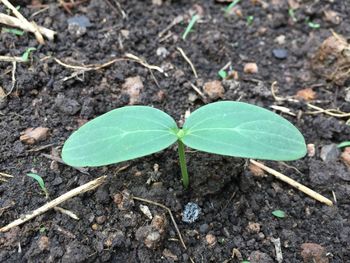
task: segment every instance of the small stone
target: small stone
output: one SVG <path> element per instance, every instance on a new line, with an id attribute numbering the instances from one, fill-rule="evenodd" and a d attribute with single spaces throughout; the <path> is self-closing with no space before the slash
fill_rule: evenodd
<path id="1" fill-rule="evenodd" d="M 341 155 L 341 159 L 346 166 L 350 168 L 350 147 L 345 147 L 345 148 Z"/>
<path id="2" fill-rule="evenodd" d="M 123 30 L 120 30 L 121 35 L 126 39 L 128 39 L 130 35 L 130 31 L 125 29 L 121 29 Z"/>
<path id="3" fill-rule="evenodd" d="M 118 209 L 123 211 L 127 210 L 133 206 L 134 206 L 134 202 L 130 195 L 130 192 L 127 190 L 123 190 L 122 193 L 118 193 L 114 195 L 113 199 L 116 204 L 118 208 Z"/>
<path id="4" fill-rule="evenodd" d="M 62 94 L 60 94 L 56 97 L 55 101 L 55 105 L 61 112 L 72 116 L 76 114 L 81 108 L 80 103 L 75 100 L 66 98 L 66 96 Z"/>
<path id="5" fill-rule="evenodd" d="M 214 81 L 212 81 L 205 83 L 203 89 L 204 93 L 208 95 L 210 99 L 215 100 L 220 98 L 224 95 L 225 91 L 220 81 L 216 80 Z"/>
<path id="6" fill-rule="evenodd" d="M 167 221 L 165 216 L 163 215 L 155 215 L 152 220 L 151 225 L 154 229 L 158 230 L 161 234 L 162 233 L 165 231 L 167 225 Z"/>
<path id="7" fill-rule="evenodd" d="M 266 177 L 264 170 L 259 167 L 256 165 L 252 163 L 249 163 L 248 167 L 249 171 L 254 175 L 252 176 L 261 177 Z"/>
<path id="8" fill-rule="evenodd" d="M 41 236 L 38 241 L 38 246 L 41 251 L 48 250 L 50 243 L 50 241 L 48 237 L 46 236 Z"/>
<path id="9" fill-rule="evenodd" d="M 149 248 L 153 249 L 157 248 L 160 244 L 161 238 L 161 234 L 151 226 L 143 226 L 139 228 L 138 228 L 135 234 L 137 240 L 141 241 Z"/>
<path id="10" fill-rule="evenodd" d="M 92 229 L 96 231 L 96 230 L 100 229 L 99 228 L 98 224 L 93 224 L 91 227 Z"/>
<path id="11" fill-rule="evenodd" d="M 162 253 L 163 256 L 174 261 L 178 261 L 178 257 L 172 253 L 169 249 L 164 249 Z"/>
<path id="12" fill-rule="evenodd" d="M 120 230 L 117 230 L 117 231 L 110 233 L 109 233 L 107 238 L 104 243 L 105 246 L 110 248 L 121 247 L 125 242 L 125 237 L 124 233 Z"/>
<path id="13" fill-rule="evenodd" d="M 72 34 L 77 35 L 75 36 L 80 36 L 84 35 L 87 31 L 87 27 L 90 27 L 91 25 L 90 21 L 87 16 L 82 15 L 80 16 L 75 16 L 67 20 L 68 24 L 68 31 Z"/>
<path id="14" fill-rule="evenodd" d="M 49 129 L 47 128 L 42 127 L 39 127 L 35 128 L 28 128 L 23 132 L 22 132 L 20 137 L 20 141 L 26 144 L 34 144 L 41 141 L 46 139 L 48 134 Z"/>
<path id="15" fill-rule="evenodd" d="M 301 246 L 301 255 L 305 263 L 311 262 L 316 263 L 328 263 L 329 261 L 329 259 L 327 257 L 325 247 L 324 249 L 321 245 L 314 243 L 303 243 Z"/>
<path id="16" fill-rule="evenodd" d="M 339 13 L 329 9 L 328 10 L 324 10 L 324 13 L 325 21 L 333 23 L 333 24 L 337 25 L 341 23 L 341 17 Z"/>
<path id="17" fill-rule="evenodd" d="M 199 229 L 200 233 L 205 234 L 207 233 L 209 229 L 209 225 L 205 223 L 205 224 L 200 225 Z"/>
<path id="18" fill-rule="evenodd" d="M 284 45 L 285 43 L 286 38 L 285 35 L 278 35 L 280 36 L 276 37 L 274 41 L 280 45 Z"/>
<path id="19" fill-rule="evenodd" d="M 189 202 L 188 205 L 187 203 L 183 212 L 182 221 L 187 223 L 191 223 L 195 222 L 198 218 L 201 210 L 199 206 L 195 203 Z"/>
<path id="20" fill-rule="evenodd" d="M 283 60 L 281 59 L 286 59 L 288 55 L 288 51 L 286 49 L 278 48 L 277 49 L 273 49 L 272 53 L 275 58 L 279 59 Z"/>
<path id="21" fill-rule="evenodd" d="M 157 56 L 164 58 L 165 58 L 169 55 L 169 51 L 164 47 L 159 47 L 156 51 Z"/>
<path id="22" fill-rule="evenodd" d="M 102 224 L 106 221 L 107 217 L 106 219 L 106 216 L 99 216 L 97 217 L 96 218 L 96 222 L 101 225 Z"/>
<path id="23" fill-rule="evenodd" d="M 313 144 L 307 144 L 307 153 L 308 157 L 314 157 L 315 155 L 315 145 Z"/>
<path id="24" fill-rule="evenodd" d="M 141 212 L 149 219 L 151 220 L 153 217 L 148 206 L 140 204 L 139 209 L 140 207 Z"/>
<path id="25" fill-rule="evenodd" d="M 244 73 L 250 74 L 254 74 L 258 72 L 258 67 L 256 63 L 247 63 L 246 65 L 245 63 L 244 69 Z"/>
<path id="26" fill-rule="evenodd" d="M 325 162 L 333 161 L 337 160 L 340 154 L 340 151 L 336 144 L 328 144 L 330 145 L 326 145 L 321 148 L 320 158 Z"/>
<path id="27" fill-rule="evenodd" d="M 268 254 L 258 251 L 253 251 L 250 255 L 249 257 L 250 263 L 273 263 L 274 261 Z"/>
<path id="28" fill-rule="evenodd" d="M 205 236 L 206 240 L 207 243 L 210 247 L 215 245 L 217 241 L 216 237 L 212 234 L 209 234 Z"/>
<path id="29" fill-rule="evenodd" d="M 298 90 L 296 94 L 296 98 L 301 99 L 306 101 L 310 101 L 314 100 L 316 96 L 316 92 L 313 91 L 312 88 L 307 88 L 299 90 Z"/>
<path id="30" fill-rule="evenodd" d="M 132 105 L 140 102 L 140 94 L 144 87 L 141 79 L 140 76 L 135 76 L 137 77 L 131 77 L 127 78 L 125 82 L 122 86 L 122 93 L 127 94 L 129 97 L 129 104 Z"/>
<path id="31" fill-rule="evenodd" d="M 247 228 L 248 232 L 253 233 L 259 233 L 260 231 L 260 227 L 261 227 L 259 223 L 249 222 Z"/>

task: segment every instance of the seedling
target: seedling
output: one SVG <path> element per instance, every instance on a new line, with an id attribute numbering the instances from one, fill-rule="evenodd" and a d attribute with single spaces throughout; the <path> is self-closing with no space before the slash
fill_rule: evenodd
<path id="1" fill-rule="evenodd" d="M 252 25 L 254 20 L 254 16 L 247 16 L 247 25 L 250 26 Z"/>
<path id="2" fill-rule="evenodd" d="M 36 48 L 30 47 L 31 48 L 27 48 L 25 52 L 23 53 L 21 57 L 23 61 L 24 62 L 28 62 L 29 58 L 29 57 L 31 53 L 32 52 L 36 50 Z"/>
<path id="3" fill-rule="evenodd" d="M 182 37 L 183 39 L 184 40 L 185 40 L 187 36 L 190 32 L 192 29 L 194 25 L 197 21 L 199 19 L 199 15 L 196 15 L 192 16 L 192 17 Z"/>
<path id="4" fill-rule="evenodd" d="M 223 69 L 221 69 L 218 73 L 219 76 L 223 79 L 225 79 L 227 76 L 227 72 Z"/>
<path id="5" fill-rule="evenodd" d="M 285 216 L 285 212 L 281 210 L 274 210 L 272 213 L 275 217 L 280 218 L 284 218 Z"/>
<path id="6" fill-rule="evenodd" d="M 337 145 L 338 148 L 341 148 L 350 146 L 350 141 L 345 141 Z"/>
<path id="7" fill-rule="evenodd" d="M 173 118 L 167 114 L 155 108 L 144 106 L 128 106 L 113 110 L 85 124 L 70 136 L 63 146 L 62 155 L 63 161 L 69 165 L 76 167 L 82 167 L 86 166 L 93 167 L 113 164 L 151 154 L 162 150 L 177 142 L 183 185 L 188 188 L 189 182 L 185 157 L 185 145 L 194 149 L 206 152 L 229 156 L 283 161 L 299 159 L 306 154 L 306 145 L 303 137 L 296 127 L 280 116 L 263 108 L 241 102 L 223 101 L 206 105 L 193 112 L 184 123 L 183 127 L 179 129 Z"/>
<path id="8" fill-rule="evenodd" d="M 24 31 L 18 29 L 8 28 L 4 28 L 3 27 L 2 32 L 9 33 L 16 35 L 21 36 L 24 34 Z"/>
<path id="9" fill-rule="evenodd" d="M 229 4 L 225 9 L 225 13 L 227 14 L 230 13 L 230 12 L 234 7 L 235 6 L 241 1 L 239 0 L 235 0 Z"/>
<path id="10" fill-rule="evenodd" d="M 315 29 L 319 29 L 320 28 L 320 24 L 310 21 L 307 21 L 308 26 L 311 28 Z"/>
<path id="11" fill-rule="evenodd" d="M 49 196 L 49 194 L 47 188 L 45 186 L 44 179 L 43 181 L 42 177 L 37 174 L 31 173 L 29 173 L 26 175 L 36 180 L 41 188 L 45 194 L 45 197 L 48 198 Z"/>
<path id="12" fill-rule="evenodd" d="M 294 10 L 295 9 L 289 8 L 288 11 L 289 16 L 292 18 L 293 22 L 297 22 L 297 21 Z"/>

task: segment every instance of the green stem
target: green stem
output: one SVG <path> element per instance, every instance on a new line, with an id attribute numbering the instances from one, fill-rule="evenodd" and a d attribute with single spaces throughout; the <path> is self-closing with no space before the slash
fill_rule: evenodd
<path id="1" fill-rule="evenodd" d="M 189 184 L 189 179 L 188 175 L 186 162 L 185 155 L 185 147 L 181 140 L 178 140 L 178 151 L 180 163 L 183 184 L 185 188 L 188 188 Z"/>

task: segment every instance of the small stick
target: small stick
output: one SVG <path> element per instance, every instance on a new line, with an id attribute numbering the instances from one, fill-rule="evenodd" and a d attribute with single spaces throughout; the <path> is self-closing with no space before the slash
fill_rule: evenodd
<path id="1" fill-rule="evenodd" d="M 24 58 L 20 57 L 4 56 L 3 56 L 0 56 L 0 61 L 9 62 L 28 62 L 22 59 Z"/>
<path id="2" fill-rule="evenodd" d="M 1 24 L 5 24 L 12 27 L 16 27 L 29 32 L 34 33 L 33 28 L 24 23 L 21 22 L 21 20 L 15 17 L 0 13 L 0 22 Z M 37 26 L 38 31 L 48 39 L 51 40 L 53 40 L 56 33 L 55 31 L 51 30 L 41 26 Z"/>
<path id="3" fill-rule="evenodd" d="M 276 256 L 276 260 L 278 263 L 282 263 L 283 261 L 283 257 L 282 253 L 281 246 L 280 238 L 274 239 L 276 238 L 271 238 L 271 242 L 274 244 L 275 248 Z"/>
<path id="4" fill-rule="evenodd" d="M 173 224 L 176 230 L 180 240 L 180 242 L 185 250 L 187 250 L 187 248 L 185 244 L 180 231 L 178 227 L 170 209 L 164 205 L 150 200 L 134 196 L 132 196 L 133 199 L 147 203 L 155 205 L 160 207 L 166 210 L 169 214 Z"/>
<path id="5" fill-rule="evenodd" d="M 342 118 L 347 117 L 345 118 L 350 117 L 350 113 L 341 112 L 341 111 L 334 109 L 324 109 L 314 105 L 310 103 L 307 103 L 307 106 L 311 108 L 316 110 L 317 111 L 310 112 L 306 112 L 306 114 L 315 114 L 322 113 L 335 117 L 337 117 Z"/>
<path id="6" fill-rule="evenodd" d="M 193 84 L 191 83 L 190 82 L 191 87 L 198 93 L 205 103 L 207 100 L 207 99 L 201 90 Z"/>
<path id="7" fill-rule="evenodd" d="M 57 206 L 53 208 L 55 209 L 54 210 L 62 213 L 76 220 L 80 220 L 78 216 L 74 213 L 70 211 Z"/>
<path id="8" fill-rule="evenodd" d="M 273 169 L 268 167 L 261 163 L 250 159 L 250 162 L 262 169 L 271 174 L 280 180 L 285 182 L 297 189 L 301 191 L 318 201 L 324 203 L 329 206 L 333 206 L 333 202 L 329 199 L 321 195 L 309 188 L 284 175 L 281 173 Z"/>
<path id="9" fill-rule="evenodd" d="M 42 214 L 64 202 L 71 198 L 75 196 L 86 192 L 92 190 L 96 188 L 105 182 L 107 176 L 102 176 L 98 178 L 85 184 L 74 189 L 62 195 L 37 209 L 22 216 L 18 219 L 5 226 L 1 228 L 0 227 L 0 232 L 6 232 L 12 228 L 16 226 L 18 226 Z"/>
<path id="10" fill-rule="evenodd" d="M 177 49 L 181 54 L 186 61 L 190 66 L 192 70 L 195 77 L 196 78 L 198 78 L 198 76 L 195 68 L 193 64 L 190 59 L 189 59 L 185 53 L 182 48 L 178 47 L 177 48 Z"/>
<path id="11" fill-rule="evenodd" d="M 30 23 L 15 7 L 7 0 L 0 0 L 6 7 L 10 9 L 13 13 L 21 22 L 21 23 L 26 24 L 30 31 L 34 33 L 38 42 L 41 44 L 45 44 L 45 43 L 44 39 L 37 26 L 34 22 Z"/>
<path id="12" fill-rule="evenodd" d="M 12 83 L 11 87 L 9 91 L 6 95 L 7 96 L 11 94 L 16 85 L 16 71 L 17 65 L 16 61 L 13 61 L 12 64 L 13 65 L 12 72 Z"/>
<path id="13" fill-rule="evenodd" d="M 11 178 L 15 177 L 11 175 L 6 173 L 0 172 L 0 176 Z"/>

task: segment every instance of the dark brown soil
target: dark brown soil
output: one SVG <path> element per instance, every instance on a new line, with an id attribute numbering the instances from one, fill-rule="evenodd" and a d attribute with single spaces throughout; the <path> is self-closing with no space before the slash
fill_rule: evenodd
<path id="1" fill-rule="evenodd" d="M 284 262 L 303 262 L 300 246 L 304 243 L 316 243 L 324 247 L 327 253 L 323 259 L 333 263 L 350 262 L 350 172 L 338 155 L 334 160 L 323 161 L 320 157 L 320 151 L 323 146 L 350 140 L 350 128 L 345 123 L 348 119 L 332 117 L 322 113 L 311 115 L 305 102 L 276 102 L 269 89 L 274 81 L 278 82 L 278 97 L 294 96 L 298 90 L 312 86 L 318 100 L 312 103 L 323 108 L 337 108 L 345 112 L 350 112 L 350 104 L 345 100 L 350 82 L 339 86 L 311 72 L 311 57 L 326 38 L 332 35 L 331 30 L 346 37 L 350 36 L 350 3 L 346 0 L 324 1 L 304 1 L 295 12 L 297 21 L 288 16 L 288 1 L 266 1 L 267 7 L 247 1 L 239 3 L 243 17 L 224 15 L 224 6 L 214 1 L 164 1 L 159 7 L 150 1 L 118 1 L 126 15 L 124 19 L 115 1 L 101 1 L 86 1 L 67 12 L 54 1 L 48 3 L 48 9 L 34 16 L 36 23 L 59 32 L 57 38 L 40 47 L 31 33 L 18 36 L 8 33 L 1 33 L 0 55 L 20 56 L 28 47 L 37 47 L 29 63 L 17 63 L 15 88 L 0 108 L 0 171 L 15 176 L 7 182 L 0 185 L 0 227 L 5 225 L 47 202 L 36 182 L 25 175 L 32 170 L 42 176 L 52 199 L 101 175 L 108 175 L 107 183 L 97 189 L 67 201 L 61 205 L 79 216 L 79 221 L 53 210 L 5 233 L 0 234 L 0 262 L 174 262 L 189 262 L 191 257 L 195 262 L 241 262 L 231 258 L 233 249 L 238 249 L 244 258 L 253 262 L 275 262 L 276 254 L 271 238 L 280 238 Z M 63 143 L 82 122 L 129 103 L 129 97 L 122 93 L 121 87 L 128 77 L 140 76 L 144 85 L 139 104 L 158 107 L 180 121 L 188 109 L 193 110 L 204 104 L 200 97 L 194 101 L 189 100 L 189 93 L 195 93 L 190 82 L 201 88 L 205 82 L 219 79 L 217 73 L 229 60 L 239 75 L 239 85 L 225 81 L 223 100 L 240 100 L 268 108 L 272 105 L 287 107 L 299 117 L 282 114 L 301 130 L 308 144 L 315 144 L 316 155 L 289 163 L 265 162 L 271 167 L 310 187 L 334 201 L 332 191 L 337 201 L 333 207 L 326 206 L 270 176 L 263 178 L 255 177 L 247 167 L 244 160 L 194 152 L 187 154 L 191 184 L 190 190 L 184 190 L 180 180 L 180 172 L 175 148 L 132 161 L 97 169 L 91 169 L 85 174 L 65 165 L 54 162 L 41 154 L 59 155 Z M 113 197 L 126 189 L 133 195 L 161 203 L 170 208 L 188 247 L 186 252 L 182 247 L 170 218 L 162 208 L 148 204 L 151 213 L 167 217 L 167 225 L 157 248 L 149 249 L 137 235 L 151 222 L 139 209 L 140 202 L 126 204 L 125 210 L 118 209 Z M 154 78 L 147 68 L 132 61 L 119 61 L 105 68 L 72 76 L 77 71 L 58 64 L 53 57 L 72 65 L 102 64 L 116 58 L 123 57 L 125 53 L 131 53 L 165 69 L 168 77 L 153 69 Z M 48 127 L 50 131 L 48 138 L 33 145 L 27 145 L 19 140 L 21 134 L 27 127 Z M 75 15 L 86 15 L 92 24 L 84 35 L 78 36 L 68 26 L 67 20 Z M 197 222 L 190 224 L 181 221 L 184 206 L 189 202 L 197 203 L 202 210 Z M 181 37 L 186 26 L 190 9 L 202 11 L 204 15 L 184 42 Z M 10 90 L 12 63 L 0 62 L 1 74 L 0 85 L 5 92 Z M 179 15 L 185 15 L 185 21 L 174 26 L 164 36 L 171 32 L 170 37 L 161 39 L 157 36 Z M 176 47 L 181 47 L 196 67 L 199 79 L 195 79 L 189 66 L 178 51 Z M 326 9 L 338 12 L 341 20 L 337 25 L 325 20 L 324 13 Z M 246 62 L 256 62 L 260 71 L 256 74 L 244 74 L 243 67 Z M 152 175 L 154 163 L 159 165 L 159 181 L 147 186 L 146 181 Z M 274 57 L 272 52 L 276 47 L 288 50 L 288 57 L 281 60 Z M 20 10 L 27 18 L 40 9 L 22 5 Z M 278 209 L 287 213 L 284 219 L 277 219 L 270 213 Z M 308 19 L 321 25 L 319 29 L 310 28 L 304 20 Z M 159 47 L 163 47 L 170 53 L 164 57 L 156 54 Z M 217 242 L 210 246 L 207 242 L 208 234 L 215 236 Z M 285 43 L 276 43 L 276 36 L 285 35 Z M 260 223 L 260 229 L 252 232 L 251 223 Z M 255 17 L 252 25 L 247 25 L 246 18 L 250 15 Z M 257 252 L 264 253 L 261 260 L 253 259 Z M 116 174 L 117 170 L 126 164 L 128 168 Z M 37 147 L 51 145 L 41 150 Z M 123 30 L 129 30 L 128 38 Z"/>

